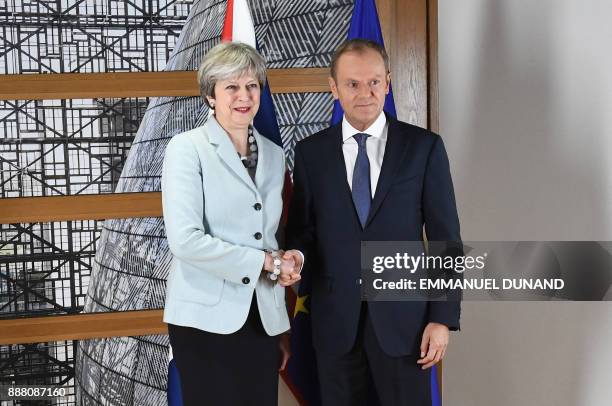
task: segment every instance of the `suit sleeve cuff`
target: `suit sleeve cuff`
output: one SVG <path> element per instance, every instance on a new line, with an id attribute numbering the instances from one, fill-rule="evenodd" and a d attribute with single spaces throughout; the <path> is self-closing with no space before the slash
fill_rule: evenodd
<path id="1" fill-rule="evenodd" d="M 247 285 L 255 288 L 264 266 L 265 260 L 265 251 L 254 249 L 248 254 L 253 256 L 253 268 L 244 271 L 242 276 L 241 281 L 243 285 Z"/>
<path id="2" fill-rule="evenodd" d="M 448 303 L 441 303 L 439 302 L 431 304 L 429 311 L 429 322 L 433 322 L 445 325 L 449 328 L 450 331 L 456 331 L 460 329 L 460 309 L 459 305 L 453 306 L 448 306 Z"/>

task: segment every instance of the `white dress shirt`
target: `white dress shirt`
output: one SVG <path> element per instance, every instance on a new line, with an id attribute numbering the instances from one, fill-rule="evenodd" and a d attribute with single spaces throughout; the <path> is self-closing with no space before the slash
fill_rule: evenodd
<path id="1" fill-rule="evenodd" d="M 359 131 L 349 124 L 345 116 L 343 117 L 342 126 L 343 147 L 342 147 L 346 168 L 348 184 L 352 191 L 352 180 L 354 168 L 358 153 L 358 144 L 354 137 L 355 134 L 362 133 L 370 135 L 367 139 L 366 144 L 366 149 L 370 165 L 371 195 L 374 196 L 381 170 L 386 145 L 388 128 L 386 117 L 382 111 L 373 124 L 364 131 Z M 301 251 L 298 251 L 302 258 L 302 266 L 305 260 L 304 255 Z M 298 271 L 301 272 L 302 267 Z"/>
<path id="2" fill-rule="evenodd" d="M 358 153 L 358 144 L 354 137 L 355 134 L 364 133 L 369 135 L 366 142 L 366 149 L 370 165 L 371 195 L 374 197 L 383 161 L 387 138 L 388 127 L 385 114 L 382 111 L 372 125 L 363 131 L 356 130 L 347 120 L 345 115 L 342 122 L 342 132 L 343 142 L 342 149 L 345 161 L 348 184 L 352 191 L 352 182 L 353 172 Z"/>

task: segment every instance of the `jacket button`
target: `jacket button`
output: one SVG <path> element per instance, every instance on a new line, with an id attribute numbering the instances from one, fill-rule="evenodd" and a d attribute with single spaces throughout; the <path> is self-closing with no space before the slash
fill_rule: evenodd
<path id="1" fill-rule="evenodd" d="M 248 285 L 250 282 L 250 278 L 248 277 L 244 277 L 242 280 L 243 284 Z"/>
<path id="2" fill-rule="evenodd" d="M 263 235 L 259 232 L 258 232 L 254 234 L 254 238 L 258 240 L 261 240 L 262 236 Z"/>
<path id="3" fill-rule="evenodd" d="M 263 206 L 259 203 L 255 203 L 253 206 L 253 207 L 256 211 L 260 211 L 262 207 Z"/>

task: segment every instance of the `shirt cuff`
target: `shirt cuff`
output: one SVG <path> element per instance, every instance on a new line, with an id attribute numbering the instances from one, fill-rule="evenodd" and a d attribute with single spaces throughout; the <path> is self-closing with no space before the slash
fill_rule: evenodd
<path id="1" fill-rule="evenodd" d="M 304 265 L 305 259 L 304 255 L 300 250 L 296 250 L 300 255 L 302 260 L 300 269 L 299 269 L 298 273 L 300 273 L 302 270 Z"/>

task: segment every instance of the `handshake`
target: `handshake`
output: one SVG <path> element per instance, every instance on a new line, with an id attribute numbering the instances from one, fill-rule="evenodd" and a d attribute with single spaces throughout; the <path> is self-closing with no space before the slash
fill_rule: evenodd
<path id="1" fill-rule="evenodd" d="M 286 251 L 280 250 L 276 252 L 281 262 L 280 267 L 280 273 L 278 276 L 278 282 L 281 286 L 285 287 L 293 285 L 301 279 L 300 273 L 303 265 L 303 258 L 301 253 L 297 250 L 290 250 Z M 270 253 L 266 252 L 266 255 L 263 270 L 270 273 L 274 273 L 275 267 L 274 261 L 276 259 Z"/>

